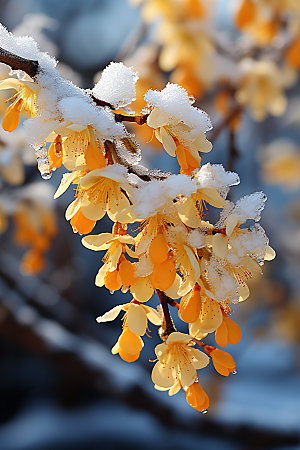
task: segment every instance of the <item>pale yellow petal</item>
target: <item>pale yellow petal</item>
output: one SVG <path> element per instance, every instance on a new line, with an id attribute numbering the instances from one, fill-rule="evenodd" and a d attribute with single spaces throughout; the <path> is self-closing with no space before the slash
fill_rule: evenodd
<path id="1" fill-rule="evenodd" d="M 169 388 L 169 392 L 168 395 L 171 396 L 175 395 L 176 394 L 180 391 L 181 387 L 181 385 L 180 381 L 177 381 L 171 388 L 170 390 Z"/>
<path id="2" fill-rule="evenodd" d="M 178 293 L 181 283 L 181 278 L 176 272 L 176 276 L 174 281 L 170 288 L 164 291 L 167 296 L 175 300 L 176 299 L 180 298 L 180 296 Z"/>
<path id="3" fill-rule="evenodd" d="M 117 237 L 110 233 L 103 233 L 99 235 L 91 235 L 85 236 L 82 240 L 82 244 L 87 248 L 95 251 L 104 250 L 108 249 L 111 243 L 111 242 L 107 244 L 107 242 L 113 240 L 117 239 Z"/>
<path id="4" fill-rule="evenodd" d="M 80 209 L 81 203 L 81 198 L 79 197 L 73 201 L 68 207 L 65 213 L 65 216 L 66 220 L 70 220 L 78 211 Z"/>
<path id="5" fill-rule="evenodd" d="M 205 367 L 209 364 L 210 360 L 208 356 L 203 352 L 198 349 L 194 348 L 191 348 L 190 350 L 190 354 L 193 356 L 192 363 L 195 369 L 201 369 Z"/>
<path id="6" fill-rule="evenodd" d="M 138 278 L 135 284 L 131 286 L 130 291 L 134 298 L 140 302 L 145 302 L 149 300 L 152 297 L 154 293 L 154 289 L 150 280 L 149 277 L 138 277 Z"/>
<path id="7" fill-rule="evenodd" d="M 183 389 L 186 390 L 190 385 L 194 383 L 197 377 L 197 373 L 193 366 L 191 364 L 187 364 L 183 366 L 180 366 L 180 371 L 179 376 Z"/>
<path id="8" fill-rule="evenodd" d="M 119 242 L 126 244 L 134 245 L 135 241 L 135 240 L 132 236 L 128 235 L 122 235 L 118 236 L 118 238 Z"/>
<path id="9" fill-rule="evenodd" d="M 201 321 L 199 317 L 194 323 L 189 324 L 189 334 L 197 339 L 201 340 L 205 337 L 206 337 L 208 333 L 203 333 L 201 330 Z"/>
<path id="10" fill-rule="evenodd" d="M 168 367 L 164 366 L 158 361 L 155 365 L 152 371 L 151 377 L 154 384 L 163 388 L 170 388 L 175 384 L 176 380 L 174 374 L 171 369 L 170 371 Z"/>
<path id="11" fill-rule="evenodd" d="M 155 131 L 155 135 L 158 141 L 162 143 L 161 133 L 160 132 L 160 128 L 156 128 Z"/>
<path id="12" fill-rule="evenodd" d="M 99 270 L 96 276 L 95 280 L 95 284 L 96 286 L 101 287 L 104 285 L 104 278 L 106 274 L 110 267 L 110 265 L 108 264 L 104 264 Z"/>
<path id="13" fill-rule="evenodd" d="M 118 305 L 113 308 L 109 311 L 105 313 L 105 314 L 96 318 L 97 323 L 112 321 L 117 317 L 124 306 L 128 304 L 121 304 L 123 305 Z"/>
<path id="14" fill-rule="evenodd" d="M 190 260 L 192 266 L 194 270 L 194 272 L 193 276 L 196 281 L 200 276 L 200 268 L 199 263 L 193 251 L 189 246 L 185 245 L 183 245 L 184 248 Z"/>
<path id="15" fill-rule="evenodd" d="M 268 245 L 267 244 L 266 252 L 264 258 L 264 260 L 269 261 L 273 260 L 276 256 L 276 253 L 274 249 Z"/>
<path id="16" fill-rule="evenodd" d="M 221 325 L 223 318 L 222 311 L 220 306 L 217 301 L 211 300 L 207 300 L 202 303 L 202 307 L 200 315 L 201 327 L 201 332 L 206 333 L 210 333 L 214 331 Z"/>
<path id="17" fill-rule="evenodd" d="M 80 132 L 86 129 L 88 127 L 85 125 L 75 124 L 71 124 L 66 127 L 73 131 Z"/>
<path id="18" fill-rule="evenodd" d="M 114 355 L 119 353 L 120 349 L 120 347 L 118 341 L 113 347 L 111 350 L 111 353 Z"/>
<path id="19" fill-rule="evenodd" d="M 211 151 L 212 147 L 212 143 L 206 139 L 206 137 L 204 133 L 200 133 L 196 138 L 194 142 L 195 147 L 196 145 L 197 150 L 203 153 L 207 153 Z"/>
<path id="20" fill-rule="evenodd" d="M 143 307 L 137 304 L 131 303 L 130 304 L 128 309 L 127 318 L 127 324 L 130 330 L 135 334 L 142 336 L 145 334 L 147 327 L 147 316 L 146 312 Z"/>
<path id="21" fill-rule="evenodd" d="M 148 320 L 154 324 L 154 325 L 159 326 L 161 325 L 161 319 L 158 313 L 155 309 L 148 306 L 145 306 Z"/>
<path id="22" fill-rule="evenodd" d="M 201 219 L 197 210 L 194 203 L 193 198 L 189 197 L 178 203 L 177 208 L 178 206 L 178 214 L 180 218 L 184 224 L 191 228 L 198 228 L 201 224 Z"/>
<path id="23" fill-rule="evenodd" d="M 82 215 L 83 214 L 87 219 L 94 220 L 100 220 L 105 215 L 106 211 L 106 203 L 95 203 L 95 204 L 89 200 L 87 196 L 86 195 L 82 201 L 81 208 Z"/>
<path id="24" fill-rule="evenodd" d="M 192 338 L 190 335 L 184 333 L 178 332 L 172 332 L 168 337 L 166 341 L 167 344 L 177 343 L 184 344 L 189 342 Z"/>
<path id="25" fill-rule="evenodd" d="M 230 236 L 232 233 L 235 227 L 240 223 L 244 223 L 246 220 L 244 216 L 236 214 L 230 214 L 225 221 L 226 231 L 227 236 Z"/>
<path id="26" fill-rule="evenodd" d="M 239 286 L 237 290 L 238 294 L 240 295 L 239 302 L 246 300 L 249 297 L 250 293 L 249 287 L 248 287 L 246 283 L 243 284 L 245 285 L 239 285 Z"/>
<path id="27" fill-rule="evenodd" d="M 59 186 L 54 195 L 54 199 L 58 198 L 59 197 L 67 190 L 70 185 L 78 175 L 78 173 L 76 170 L 75 172 L 67 173 L 63 174 L 63 176 Z"/>
<path id="28" fill-rule="evenodd" d="M 161 137 L 163 146 L 166 151 L 170 156 L 175 157 L 176 155 L 176 145 L 173 138 L 172 137 L 166 130 L 164 127 L 161 127 L 160 130 Z"/>
<path id="29" fill-rule="evenodd" d="M 212 242 L 213 250 L 216 256 L 221 259 L 224 259 L 226 255 L 228 248 L 228 242 L 229 238 L 221 233 L 218 233 L 213 236 Z"/>
<path id="30" fill-rule="evenodd" d="M 155 352 L 156 356 L 159 360 L 159 361 L 163 362 L 165 359 L 167 355 L 167 350 L 168 348 L 166 344 L 164 343 L 160 343 L 162 344 L 158 344 L 155 348 Z"/>
<path id="31" fill-rule="evenodd" d="M 118 266 L 119 259 L 122 253 L 122 247 L 123 246 L 119 245 L 118 246 L 115 250 L 112 256 L 111 261 L 111 268 L 113 269 L 117 269 L 117 264 Z M 120 284 L 122 284 L 121 282 Z"/>
<path id="32" fill-rule="evenodd" d="M 178 295 L 181 297 L 185 295 L 189 292 L 191 291 L 191 290 L 194 286 L 195 282 L 196 281 L 189 277 L 184 281 L 186 282 L 183 282 L 178 290 Z"/>
<path id="33" fill-rule="evenodd" d="M 133 209 L 133 207 L 134 206 L 130 205 L 129 206 L 121 211 L 117 212 L 117 213 L 115 216 L 115 220 L 121 223 L 132 223 L 136 221 L 137 221 L 137 217 Z"/>
<path id="34" fill-rule="evenodd" d="M 225 200 L 221 197 L 217 190 L 213 188 L 203 188 L 199 191 L 201 192 L 201 196 L 203 199 L 205 201 L 211 205 L 217 208 L 223 208 Z"/>

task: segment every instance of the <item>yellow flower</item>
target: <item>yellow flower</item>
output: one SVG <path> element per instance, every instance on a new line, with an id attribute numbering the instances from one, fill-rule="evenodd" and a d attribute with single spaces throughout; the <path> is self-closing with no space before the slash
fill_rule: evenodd
<path id="1" fill-rule="evenodd" d="M 15 130 L 18 126 L 20 121 L 20 112 L 23 111 L 29 112 L 32 117 L 36 115 L 36 109 L 35 105 L 36 95 L 38 88 L 36 83 L 28 81 L 22 81 L 12 78 L 11 79 L 7 79 L 0 82 L 0 90 L 5 89 L 14 89 L 18 91 L 12 98 L 14 98 L 13 103 L 9 106 L 4 115 L 2 123 L 2 126 L 5 131 L 11 132 Z"/>
<path id="2" fill-rule="evenodd" d="M 164 343 L 158 345 L 155 349 L 155 351 L 158 361 L 155 365 L 152 372 L 152 379 L 157 389 L 162 390 L 172 390 L 168 393 L 171 395 L 176 393 L 181 387 L 185 390 L 195 382 L 197 378 L 197 370 L 206 367 L 209 362 L 209 357 L 199 350 L 195 348 L 190 344 L 193 338 L 190 335 L 178 332 L 173 332 L 168 337 Z"/>

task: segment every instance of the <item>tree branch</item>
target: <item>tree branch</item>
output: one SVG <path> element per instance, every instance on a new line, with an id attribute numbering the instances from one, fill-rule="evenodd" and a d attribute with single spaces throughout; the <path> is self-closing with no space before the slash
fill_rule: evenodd
<path id="1" fill-rule="evenodd" d="M 34 78 L 37 74 L 39 70 L 39 65 L 38 61 L 26 59 L 12 53 L 0 47 L 0 62 L 4 63 L 11 67 L 12 70 L 21 70 L 28 74 L 31 78 Z"/>
<path id="2" fill-rule="evenodd" d="M 171 333 L 176 331 L 169 311 L 168 304 L 173 302 L 173 299 L 170 299 L 164 292 L 159 290 L 160 289 L 156 289 L 156 292 L 159 298 L 160 302 L 161 303 L 165 321 L 165 329 L 163 333 L 163 336 L 169 336 Z"/>
<path id="3" fill-rule="evenodd" d="M 223 119 L 221 123 L 215 128 L 213 129 L 212 133 L 208 136 L 208 140 L 212 142 L 214 142 L 225 127 L 227 127 L 230 123 L 242 110 L 242 106 L 237 104 L 233 107 Z"/>

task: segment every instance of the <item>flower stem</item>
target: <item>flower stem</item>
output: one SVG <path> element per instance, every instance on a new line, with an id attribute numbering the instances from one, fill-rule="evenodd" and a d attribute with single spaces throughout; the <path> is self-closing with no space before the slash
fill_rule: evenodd
<path id="1" fill-rule="evenodd" d="M 169 311 L 168 304 L 173 302 L 173 300 L 168 297 L 164 292 L 159 290 L 160 289 L 156 289 L 156 292 L 159 298 L 160 302 L 161 303 L 165 321 L 165 329 L 163 333 L 163 336 L 169 336 L 172 332 L 176 331 Z"/>

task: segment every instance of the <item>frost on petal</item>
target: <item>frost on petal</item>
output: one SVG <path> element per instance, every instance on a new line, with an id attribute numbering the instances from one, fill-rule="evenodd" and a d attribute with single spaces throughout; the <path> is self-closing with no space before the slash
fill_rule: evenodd
<path id="1" fill-rule="evenodd" d="M 103 322 L 112 321 L 117 317 L 122 309 L 126 304 L 121 304 L 123 305 L 118 305 L 103 315 L 96 318 L 96 321 L 99 323 Z"/>
<path id="2" fill-rule="evenodd" d="M 147 326 L 147 315 L 143 307 L 139 305 L 132 303 L 130 303 L 127 315 L 127 324 L 130 330 L 135 334 L 142 336 L 145 334 Z"/>
<path id="3" fill-rule="evenodd" d="M 103 71 L 100 79 L 93 89 L 92 92 L 95 97 L 111 104 L 117 109 L 117 108 L 126 106 L 133 102 L 136 98 L 136 90 L 135 85 L 139 77 L 137 72 L 134 71 L 133 67 L 127 67 L 122 63 L 111 62 Z"/>
<path id="4" fill-rule="evenodd" d="M 221 259 L 225 258 L 228 248 L 228 237 L 220 233 L 218 233 L 214 235 L 212 240 L 213 250 L 216 256 Z"/>

